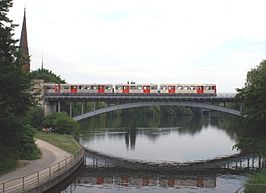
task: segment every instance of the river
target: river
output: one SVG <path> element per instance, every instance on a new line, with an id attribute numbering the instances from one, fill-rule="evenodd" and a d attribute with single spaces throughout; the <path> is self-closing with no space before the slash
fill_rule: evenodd
<path id="1" fill-rule="evenodd" d="M 104 116 L 85 120 L 81 122 L 82 128 L 81 143 L 86 147 L 101 154 L 117 157 L 128 160 L 140 162 L 161 164 L 162 163 L 188 163 L 201 162 L 205 160 L 211 160 L 237 154 L 238 152 L 232 148 L 236 141 L 237 137 L 235 130 L 237 123 L 237 118 L 219 114 L 215 115 L 172 117 L 149 117 L 141 116 L 137 118 L 133 117 L 118 117 Z M 160 192 L 164 193 L 168 192 L 207 193 L 227 193 L 234 192 L 246 182 L 246 172 L 237 169 L 237 163 L 231 163 L 230 169 L 215 169 L 205 168 L 193 170 L 189 168 L 184 170 L 166 169 L 132 168 L 127 168 L 122 165 L 113 165 L 102 161 L 96 168 L 94 158 L 87 157 L 86 162 L 86 167 L 79 174 L 72 184 L 61 192 L 85 193 L 90 192 L 103 193 L 126 192 L 130 193 L 151 192 Z"/>

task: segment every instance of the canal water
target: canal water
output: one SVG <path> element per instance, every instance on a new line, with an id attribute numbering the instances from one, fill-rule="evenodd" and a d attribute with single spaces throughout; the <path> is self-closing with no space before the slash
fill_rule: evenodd
<path id="1" fill-rule="evenodd" d="M 113 117 L 107 116 L 88 119 L 81 122 L 82 130 L 81 143 L 86 147 L 101 154 L 138 162 L 153 163 L 159 164 L 164 163 L 191 163 L 222 158 L 239 153 L 232 148 L 237 139 L 236 126 L 238 125 L 237 118 L 223 115 L 205 116 L 164 117 Z M 151 192 L 160 192 L 164 193 L 168 192 L 207 193 L 227 193 L 234 192 L 246 182 L 246 172 L 241 170 L 236 169 L 237 165 L 232 164 L 230 169 L 215 169 L 205 168 L 194 170 L 187 169 L 185 170 L 174 170 L 139 168 L 127 168 L 121 165 L 114 165 L 101 161 L 102 164 L 95 165 L 95 159 L 88 156 L 86 160 L 86 167 L 81 171 L 76 179 L 66 188 L 62 192 L 84 193 L 86 192 L 107 193 L 126 192 L 130 193 Z"/>

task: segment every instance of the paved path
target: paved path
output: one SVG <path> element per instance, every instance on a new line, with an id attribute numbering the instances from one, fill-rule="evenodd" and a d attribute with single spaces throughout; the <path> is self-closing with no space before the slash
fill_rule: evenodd
<path id="1" fill-rule="evenodd" d="M 36 141 L 37 146 L 38 146 L 42 153 L 42 158 L 37 160 L 29 161 L 23 161 L 23 163 L 27 164 L 23 167 L 20 167 L 13 171 L 2 176 L 0 176 L 0 183 L 25 176 L 32 174 L 40 170 L 47 168 L 51 165 L 60 161 L 72 155 L 63 150 L 48 143 L 42 140 L 38 139 Z"/>

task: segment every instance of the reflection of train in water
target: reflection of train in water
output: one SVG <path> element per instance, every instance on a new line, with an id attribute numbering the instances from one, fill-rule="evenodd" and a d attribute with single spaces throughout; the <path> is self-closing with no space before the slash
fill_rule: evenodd
<path id="1" fill-rule="evenodd" d="M 216 96 L 216 84 L 56 84 L 52 83 L 50 84 L 44 84 L 44 92 L 48 94 L 49 93 L 76 93 L 99 94 L 151 94 L 156 95 L 154 94 L 171 95 L 189 95 Z"/>
<path id="2" fill-rule="evenodd" d="M 180 171 L 176 172 L 172 171 L 156 171 L 134 169 L 112 168 L 113 167 L 107 168 L 103 167 L 98 168 L 92 167 L 87 167 L 82 174 L 82 176 L 79 180 L 79 184 L 88 184 L 91 186 L 98 185 L 108 186 L 106 185 L 123 186 L 129 186 L 133 187 L 152 186 L 168 188 L 191 187 L 212 188 L 216 187 L 216 173 L 212 171 L 196 171 L 192 172 Z"/>

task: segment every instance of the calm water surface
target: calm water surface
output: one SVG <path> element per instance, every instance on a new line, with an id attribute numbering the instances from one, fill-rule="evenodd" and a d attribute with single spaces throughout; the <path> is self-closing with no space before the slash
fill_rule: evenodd
<path id="1" fill-rule="evenodd" d="M 234 130 L 237 123 L 235 119 L 231 117 L 221 116 L 196 116 L 192 117 L 144 117 L 138 118 L 130 117 L 108 118 L 106 117 L 90 119 L 81 122 L 83 135 L 81 141 L 84 145 L 91 149 L 102 153 L 129 159 L 137 159 L 145 161 L 162 162 L 181 162 L 210 159 L 226 155 L 230 155 L 238 153 L 231 148 L 235 143 L 237 137 Z M 233 193 L 246 182 L 246 175 L 233 172 L 223 172 L 214 170 L 198 171 L 160 171 L 133 169 L 128 169 L 121 167 L 92 167 L 90 158 L 87 158 L 87 165 L 73 183 L 65 189 L 62 193 L 72 192 L 75 193 L 118 193 L 122 192 L 133 193 L 143 193 L 141 192 L 154 193 L 182 192 L 189 193 Z"/>
<path id="2" fill-rule="evenodd" d="M 81 143 L 85 146 L 91 149 L 102 153 L 129 159 L 134 159 L 157 162 L 166 161 L 182 162 L 212 159 L 217 157 L 231 155 L 238 152 L 232 148 L 236 141 L 236 136 L 231 127 L 232 118 L 201 116 L 199 117 L 185 117 L 175 118 L 147 117 L 137 118 L 127 117 L 115 119 L 109 118 L 99 118 L 83 123 L 84 133 Z M 96 124 L 97 122 L 101 124 Z"/>

